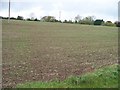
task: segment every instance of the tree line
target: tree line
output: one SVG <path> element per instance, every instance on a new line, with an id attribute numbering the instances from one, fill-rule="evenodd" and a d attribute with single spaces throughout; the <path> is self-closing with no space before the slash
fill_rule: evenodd
<path id="1" fill-rule="evenodd" d="M 106 21 L 106 22 L 102 19 L 95 19 L 95 17 L 93 16 L 89 16 L 82 18 L 81 16 L 77 15 L 74 19 L 74 21 L 70 20 L 63 20 L 65 21 L 58 20 L 53 16 L 43 16 L 41 19 L 33 18 L 34 17 L 25 19 L 24 18 L 23 16 L 17 16 L 17 18 L 13 17 L 11 17 L 9 18 L 15 20 L 19 20 L 34 21 L 49 22 L 57 22 L 64 23 L 79 24 L 91 25 L 95 25 L 110 26 L 115 26 L 120 27 L 120 22 L 118 21 L 114 22 L 114 23 L 111 21 Z M 8 19 L 8 17 L 2 17 L 0 16 L 2 19 Z"/>

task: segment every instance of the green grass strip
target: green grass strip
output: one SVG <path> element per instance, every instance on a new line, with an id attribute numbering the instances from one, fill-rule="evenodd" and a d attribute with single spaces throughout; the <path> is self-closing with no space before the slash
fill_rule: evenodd
<path id="1" fill-rule="evenodd" d="M 106 67 L 96 70 L 94 72 L 83 74 L 85 75 L 79 76 L 72 76 L 63 81 L 55 80 L 48 82 L 32 82 L 28 83 L 30 82 L 23 84 L 19 84 L 15 87 L 20 88 L 117 88 L 118 86 L 118 71 L 120 71 L 120 69 L 118 69 L 118 65 L 115 64 L 115 65 L 106 66 Z"/>

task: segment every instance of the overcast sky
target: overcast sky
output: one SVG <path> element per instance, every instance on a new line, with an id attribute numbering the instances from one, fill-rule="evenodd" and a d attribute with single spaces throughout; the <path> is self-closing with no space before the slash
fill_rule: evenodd
<path id="1" fill-rule="evenodd" d="M 118 1 L 120 0 L 11 0 L 11 17 L 17 17 L 19 15 L 24 17 L 25 18 L 30 18 L 32 16 L 37 17 L 39 19 L 44 16 L 47 15 L 55 16 L 57 20 L 58 18 L 59 20 L 59 13 L 61 10 L 61 20 L 67 19 L 67 20 L 71 19 L 73 20 L 75 16 L 80 15 L 82 17 L 91 16 L 95 16 L 97 20 L 98 19 L 104 19 L 105 21 L 109 20 L 113 21 L 113 22 L 118 20 Z M 8 0 L 1 0 L 0 2 L 0 6 L 2 6 L 2 9 L 0 11 L 0 16 L 4 16 L 7 17 L 8 15 Z"/>

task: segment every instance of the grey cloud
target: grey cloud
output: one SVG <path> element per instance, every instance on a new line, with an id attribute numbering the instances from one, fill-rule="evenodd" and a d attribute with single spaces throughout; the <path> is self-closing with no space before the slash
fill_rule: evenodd
<path id="1" fill-rule="evenodd" d="M 75 13 L 77 16 L 77 14 L 82 15 L 86 13 L 89 13 L 93 15 L 95 14 L 97 15 L 101 14 L 106 16 L 117 17 L 117 1 L 119 0 L 105 0 L 107 1 L 101 0 L 101 2 L 96 0 L 89 0 L 91 1 L 85 0 L 34 0 L 34 2 L 31 0 L 26 0 L 28 1 L 21 0 L 21 2 L 18 0 L 16 0 L 16 3 L 15 0 L 14 0 L 15 1 L 11 3 L 11 10 L 14 12 L 30 11 L 30 9 L 34 8 L 38 9 L 35 7 L 40 7 L 46 14 L 46 15 L 52 11 L 57 10 L 61 10 L 62 12 L 62 10 L 70 15 L 70 13 Z M 8 3 L 7 1 L 9 0 L 4 0 L 6 1 L 2 2 L 2 10 L 7 10 L 8 8 Z M 29 12 L 27 13 L 31 13 L 33 12 Z M 10 0 L 12 1 L 14 1 L 12 0 Z"/>

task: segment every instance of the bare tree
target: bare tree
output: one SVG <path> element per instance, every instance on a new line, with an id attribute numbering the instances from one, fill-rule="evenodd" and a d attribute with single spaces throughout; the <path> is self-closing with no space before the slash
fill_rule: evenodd
<path id="1" fill-rule="evenodd" d="M 80 22 L 81 18 L 80 14 L 79 16 L 78 14 L 75 18 L 75 22 L 77 23 Z"/>
<path id="2" fill-rule="evenodd" d="M 35 19 L 35 15 L 32 11 L 32 13 L 30 13 L 30 17 L 32 21 L 33 20 Z"/>
<path id="3" fill-rule="evenodd" d="M 90 25 L 94 24 L 94 21 L 95 17 L 93 16 L 90 16 L 86 17 L 81 20 L 81 24 L 86 24 Z"/>

